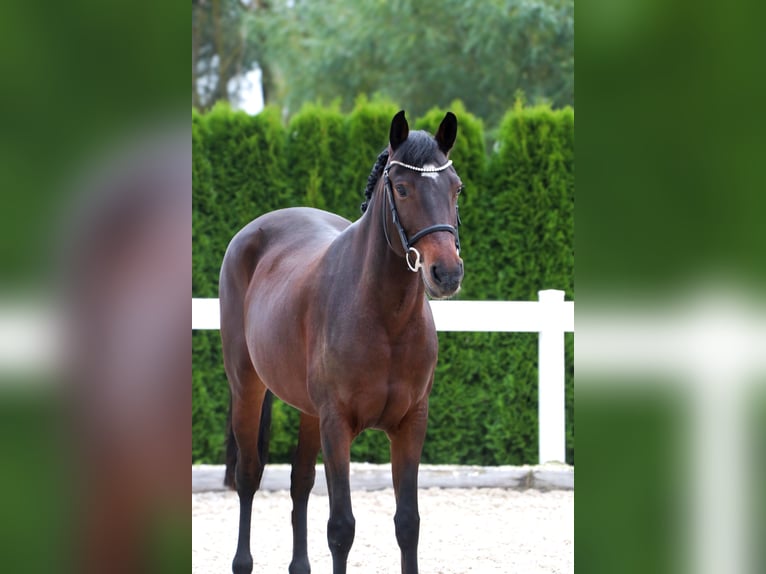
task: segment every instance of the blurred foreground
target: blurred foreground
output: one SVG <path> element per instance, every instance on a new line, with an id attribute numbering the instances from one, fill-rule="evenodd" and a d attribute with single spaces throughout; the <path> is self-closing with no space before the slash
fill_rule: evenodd
<path id="1" fill-rule="evenodd" d="M 576 319 L 576 398 L 577 474 L 576 565 L 584 573 L 753 573 L 766 571 L 766 555 L 762 541 L 766 526 L 766 248 L 763 113 L 766 83 L 753 67 L 765 45 L 761 25 L 766 7 L 755 3 L 628 2 L 616 3 L 581 0 L 576 9 L 577 98 Z"/>
<path id="2" fill-rule="evenodd" d="M 730 573 L 762 572 L 764 567 L 760 534 L 764 529 L 766 469 L 764 454 L 766 426 L 766 307 L 763 300 L 727 284 L 703 284 L 682 294 L 684 298 L 642 301 L 640 292 L 632 301 L 577 302 L 577 423 L 579 453 L 577 478 L 578 512 L 577 558 L 587 571 Z"/>
<path id="3" fill-rule="evenodd" d="M 189 308 L 191 251 L 191 151 L 188 119 L 188 6 L 143 1 L 96 4 L 81 0 L 47 5 L 9 0 L 0 6 L 0 201 L 0 565 L 3 572 L 188 572 L 190 535 L 188 473 L 190 393 Z"/>
<path id="4" fill-rule="evenodd" d="M 51 235 L 55 266 L 48 288 L 5 294 L 0 303 L 0 381 L 0 445 L 13 456 L 3 462 L 0 496 L 12 503 L 3 516 L 2 537 L 10 552 L 5 563 L 17 571 L 128 572 L 181 570 L 178 558 L 187 557 L 191 394 L 190 298 L 191 294 L 191 149 L 189 127 L 169 125 L 136 133 L 84 167 L 59 230 Z M 47 552 L 30 553 L 29 541 L 46 540 Z"/>

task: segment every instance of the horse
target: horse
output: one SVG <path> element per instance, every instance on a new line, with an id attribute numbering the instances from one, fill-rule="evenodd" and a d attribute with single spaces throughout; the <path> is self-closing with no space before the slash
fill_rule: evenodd
<path id="1" fill-rule="evenodd" d="M 465 272 L 459 249 L 457 200 L 463 185 L 448 156 L 457 136 L 457 117 L 448 111 L 434 136 L 424 131 L 411 131 L 402 110 L 391 121 L 388 146 L 379 154 L 368 180 L 361 216 L 354 224 L 336 214 L 298 206 L 266 213 L 249 223 L 233 237 L 223 258 L 219 286 L 223 359 L 231 394 L 224 484 L 237 490 L 240 505 L 238 542 L 231 570 L 236 574 L 251 573 L 250 532 L 253 496 L 260 483 L 267 455 L 272 394 L 300 411 L 299 435 L 291 473 L 293 552 L 289 574 L 310 573 L 307 551 L 307 502 L 314 483 L 317 455 L 322 450 L 330 504 L 327 537 L 335 574 L 344 574 L 355 531 L 349 483 L 350 447 L 355 437 L 367 427 L 384 431 L 389 439 L 396 508 L 394 521 L 403 574 L 418 573 L 417 552 L 420 523 L 417 495 L 418 471 L 426 431 L 429 399 L 437 360 L 438 342 L 428 298 L 449 298 L 458 292 Z"/>

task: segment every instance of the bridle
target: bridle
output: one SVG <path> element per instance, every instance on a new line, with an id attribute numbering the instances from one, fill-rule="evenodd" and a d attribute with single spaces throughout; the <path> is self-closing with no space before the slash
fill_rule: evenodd
<path id="1" fill-rule="evenodd" d="M 386 199 L 390 206 L 392 220 L 398 232 L 405 254 L 405 258 L 409 271 L 416 272 L 422 267 L 421 254 L 414 246 L 417 241 L 432 233 L 444 231 L 454 234 L 456 249 L 459 254 L 460 246 L 458 227 L 447 224 L 437 224 L 424 228 L 408 238 L 406 233 L 400 221 L 398 212 L 394 198 L 389 173 L 390 166 L 395 164 L 420 173 L 430 173 L 441 172 L 452 165 L 452 161 L 448 160 L 445 164 L 437 167 L 420 167 L 412 166 L 396 160 L 390 160 L 384 169 L 383 174 Z M 387 230 L 385 222 L 385 208 L 383 212 L 383 228 L 387 243 L 393 249 Z M 461 224 L 458 208 L 456 204 L 456 214 L 457 226 Z M 414 264 L 410 260 L 410 253 L 414 254 Z"/>

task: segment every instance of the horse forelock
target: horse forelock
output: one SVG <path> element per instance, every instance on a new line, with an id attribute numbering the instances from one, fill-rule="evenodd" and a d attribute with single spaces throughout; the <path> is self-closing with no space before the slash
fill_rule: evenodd
<path id="1" fill-rule="evenodd" d="M 408 164 L 420 167 L 435 162 L 437 154 L 441 153 L 437 143 L 431 134 L 422 130 L 410 131 L 407 138 L 394 153 L 396 159 Z M 389 159 L 388 147 L 379 154 L 368 178 L 365 193 L 365 200 L 360 207 L 363 214 L 366 210 L 373 194 L 376 185 L 380 178 Z"/>
<path id="2" fill-rule="evenodd" d="M 419 130 L 410 132 L 408 138 L 400 146 L 396 151 L 393 158 L 411 165 L 421 167 L 427 163 L 444 163 L 436 161 L 437 154 L 441 153 L 435 140 L 432 135 L 425 131 Z"/>

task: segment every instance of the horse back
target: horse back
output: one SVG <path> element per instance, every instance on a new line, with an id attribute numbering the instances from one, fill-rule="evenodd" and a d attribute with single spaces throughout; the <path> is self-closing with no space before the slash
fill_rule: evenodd
<path id="1" fill-rule="evenodd" d="M 350 222 L 342 217 L 318 209 L 297 207 L 278 210 L 262 215 L 245 226 L 232 238 L 223 260 L 221 275 L 230 274 L 250 280 L 257 265 L 270 257 L 276 265 L 293 254 L 309 258 L 316 254 L 320 254 Z"/>

